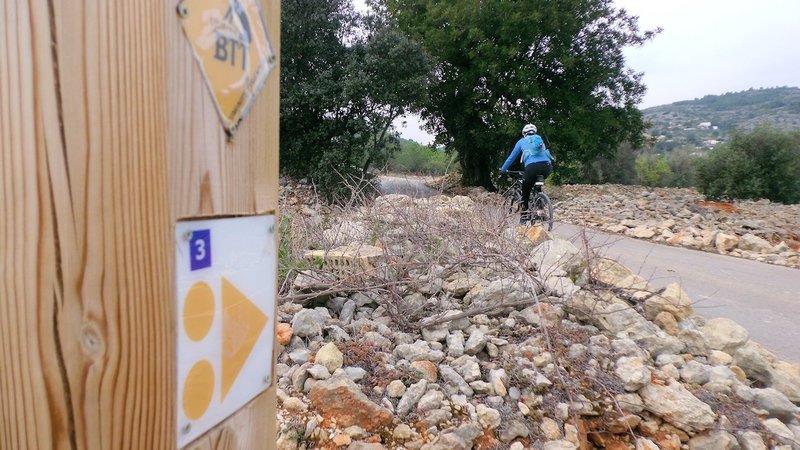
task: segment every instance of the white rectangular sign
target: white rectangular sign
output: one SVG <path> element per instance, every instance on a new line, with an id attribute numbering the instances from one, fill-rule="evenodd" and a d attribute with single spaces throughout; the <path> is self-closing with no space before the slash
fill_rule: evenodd
<path id="1" fill-rule="evenodd" d="M 272 352 L 274 344 L 277 262 L 274 214 L 234 218 L 182 221 L 177 223 L 175 229 L 176 248 L 177 346 L 177 448 L 183 447 L 222 421 L 269 387 L 272 382 Z"/>

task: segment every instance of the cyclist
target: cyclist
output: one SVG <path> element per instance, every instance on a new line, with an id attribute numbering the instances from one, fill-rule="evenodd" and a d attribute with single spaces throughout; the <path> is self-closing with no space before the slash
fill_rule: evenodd
<path id="1" fill-rule="evenodd" d="M 552 164 L 553 158 L 542 139 L 537 133 L 537 129 L 535 125 L 531 124 L 526 124 L 523 128 L 522 133 L 523 137 L 517 143 L 508 158 L 500 169 L 500 173 L 505 173 L 510 165 L 519 157 L 525 168 L 525 177 L 522 184 L 522 215 L 520 219 L 520 224 L 524 224 L 528 221 L 529 211 L 528 213 L 530 194 L 538 176 L 542 176 L 542 180 L 546 178 L 552 173 Z"/>

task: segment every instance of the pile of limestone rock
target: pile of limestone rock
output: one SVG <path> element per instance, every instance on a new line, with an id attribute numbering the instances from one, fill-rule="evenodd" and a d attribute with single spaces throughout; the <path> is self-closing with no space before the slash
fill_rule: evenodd
<path id="1" fill-rule="evenodd" d="M 555 202 L 557 220 L 596 227 L 606 231 L 678 246 L 741 257 L 789 267 L 800 267 L 800 205 L 785 205 L 764 200 L 727 203 L 705 201 L 704 197 L 694 189 L 674 188 L 648 188 L 640 186 L 606 185 L 567 185 L 553 188 L 559 200 Z"/>
<path id="2" fill-rule="evenodd" d="M 391 195 L 377 198 L 376 203 L 313 222 L 323 228 L 319 234 L 310 233 L 310 221 L 283 238 L 306 243 L 307 253 L 297 257 L 279 304 L 278 338 L 281 345 L 276 372 L 278 379 L 280 449 L 499 449 L 787 449 L 800 448 L 800 366 L 781 361 L 752 340 L 745 329 L 728 319 L 706 320 L 692 313 L 692 301 L 676 284 L 659 291 L 614 260 L 586 258 L 587 252 L 537 229 L 515 229 L 512 218 L 497 214 L 497 205 L 476 202 L 466 197 L 419 199 Z"/>

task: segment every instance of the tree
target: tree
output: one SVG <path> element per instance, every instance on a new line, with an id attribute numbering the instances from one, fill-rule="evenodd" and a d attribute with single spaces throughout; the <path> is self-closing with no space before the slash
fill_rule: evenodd
<path id="1" fill-rule="evenodd" d="M 746 198 L 753 199 L 764 198 L 785 203 L 800 203 L 800 131 L 781 131 L 769 126 L 759 126 L 749 134 L 735 133 L 729 143 L 715 147 L 698 167 L 697 180 L 700 191 L 711 198 Z"/>
<path id="2" fill-rule="evenodd" d="M 612 6 L 611 0 L 528 0 L 511 2 L 500 0 L 453 0 L 445 2 L 434 0 L 379 0 L 386 14 L 414 39 L 418 40 L 437 61 L 436 76 L 429 88 L 429 99 L 422 114 L 438 143 L 450 146 L 458 152 L 464 183 L 492 188 L 490 171 L 499 164 L 505 150 L 510 149 L 526 122 L 535 123 L 552 144 L 559 162 L 557 174 L 567 180 L 577 178 L 583 161 L 591 161 L 600 155 L 611 155 L 623 139 L 639 144 L 644 125 L 636 104 L 644 93 L 641 75 L 626 68 L 622 50 L 625 46 L 642 44 L 658 31 L 639 32 L 636 18 Z"/>
<path id="3" fill-rule="evenodd" d="M 391 143 L 396 137 L 391 128 L 392 121 L 407 110 L 417 108 L 426 94 L 425 87 L 431 65 L 423 50 L 404 36 L 379 21 L 369 20 L 355 12 L 349 0 L 286 0 L 282 4 L 281 121 L 281 170 L 293 176 L 309 177 L 330 201 L 347 197 L 351 183 L 364 178 L 371 165 L 384 162 L 388 157 Z"/>
<path id="4" fill-rule="evenodd" d="M 433 148 L 429 146 L 424 146 L 414 141 L 401 139 L 399 152 L 393 154 L 388 163 L 388 169 L 394 172 L 409 173 L 431 175 L 443 175 L 452 169 L 453 160 L 452 155 L 440 149 Z"/>
<path id="5" fill-rule="evenodd" d="M 651 187 L 658 186 L 665 186 L 672 175 L 671 169 L 665 156 L 657 154 L 648 153 L 640 155 L 635 161 L 637 177 L 640 184 Z"/>
<path id="6" fill-rule="evenodd" d="M 352 110 L 345 99 L 339 80 L 345 77 L 348 49 L 341 43 L 347 31 L 355 27 L 358 19 L 348 0 L 287 0 L 282 3 L 281 77 L 280 160 L 282 170 L 288 174 L 303 177 L 308 176 L 318 183 L 321 175 L 327 174 L 322 165 L 336 159 L 336 168 L 349 173 L 351 166 L 359 164 L 358 151 L 365 145 L 366 139 L 358 133 L 363 129 L 349 117 Z M 325 180 L 320 188 L 327 192 L 329 182 Z"/>
<path id="7" fill-rule="evenodd" d="M 691 187 L 696 185 L 696 176 L 701 157 L 696 155 L 696 151 L 693 147 L 687 146 L 675 150 L 666 154 L 666 159 L 670 169 L 670 174 L 666 182 L 666 186 L 677 187 Z"/>
<path id="8" fill-rule="evenodd" d="M 387 143 L 396 143 L 396 137 L 390 133 L 393 121 L 410 110 L 415 111 L 421 106 L 427 95 L 427 85 L 432 69 L 432 64 L 427 54 L 419 46 L 397 30 L 378 22 L 373 32 L 363 45 L 356 47 L 350 59 L 348 77 L 345 83 L 345 95 L 350 101 L 360 103 L 359 108 L 366 127 L 369 141 L 365 151 L 363 167 L 365 173 L 372 164 L 382 165 L 387 162 L 392 150 L 399 148 L 395 145 L 388 149 Z"/>
<path id="9" fill-rule="evenodd" d="M 631 185 L 637 183 L 637 176 L 636 165 L 637 155 L 632 145 L 628 142 L 623 142 L 612 156 L 601 156 L 597 158 L 589 164 L 584 164 L 584 180 L 594 184 L 611 183 Z"/>

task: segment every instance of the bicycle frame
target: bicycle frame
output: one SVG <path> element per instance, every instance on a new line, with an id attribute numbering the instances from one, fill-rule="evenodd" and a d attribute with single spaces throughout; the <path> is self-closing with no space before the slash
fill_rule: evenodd
<path id="1" fill-rule="evenodd" d="M 543 189 L 544 183 L 544 176 L 538 175 L 533 187 L 527 210 L 529 215 L 528 218 L 533 225 L 541 224 L 543 226 L 547 223 L 547 231 L 551 230 L 553 225 L 553 208 L 552 203 Z M 519 171 L 507 171 L 507 174 L 514 179 L 512 186 L 503 194 L 505 198 L 505 203 L 509 207 L 509 211 L 513 213 L 519 212 L 522 206 L 522 186 L 525 176 L 525 172 Z M 516 202 L 516 208 L 513 207 Z"/>
<path id="2" fill-rule="evenodd" d="M 524 179 L 524 172 L 520 171 L 507 171 L 506 174 L 513 179 L 511 186 L 503 193 L 504 203 L 508 207 L 510 212 L 517 212 L 521 209 L 522 193 L 522 183 Z"/>

